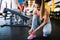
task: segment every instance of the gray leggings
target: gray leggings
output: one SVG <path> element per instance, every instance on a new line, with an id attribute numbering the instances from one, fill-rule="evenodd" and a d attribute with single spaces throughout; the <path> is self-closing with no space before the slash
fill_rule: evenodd
<path id="1" fill-rule="evenodd" d="M 50 19 L 48 19 L 46 25 L 43 26 L 43 36 L 51 34 L 51 24 Z M 38 19 L 40 24 L 41 24 L 41 20 L 39 20 L 37 15 L 33 15 L 32 22 L 32 29 L 34 30 L 38 25 Z"/>

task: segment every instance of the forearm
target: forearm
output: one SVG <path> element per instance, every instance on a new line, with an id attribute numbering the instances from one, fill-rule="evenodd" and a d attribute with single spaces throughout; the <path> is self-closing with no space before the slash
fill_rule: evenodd
<path id="1" fill-rule="evenodd" d="M 44 22 L 34 30 L 36 32 L 37 31 L 41 28 L 47 23 L 45 22 Z"/>
<path id="2" fill-rule="evenodd" d="M 16 4 L 19 5 L 18 0 L 16 0 Z"/>

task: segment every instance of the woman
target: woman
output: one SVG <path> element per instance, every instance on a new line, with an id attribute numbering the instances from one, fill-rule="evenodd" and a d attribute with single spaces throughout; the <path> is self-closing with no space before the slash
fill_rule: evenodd
<path id="1" fill-rule="evenodd" d="M 23 11 L 24 7 L 23 2 L 25 1 L 23 0 L 16 0 L 16 2 L 18 5 L 18 9 L 21 11 Z"/>
<path id="2" fill-rule="evenodd" d="M 44 0 L 35 0 L 35 8 L 33 12 L 33 13 L 32 26 L 30 30 L 29 31 L 29 35 L 27 39 L 32 39 L 37 36 L 36 35 L 35 33 L 39 30 L 39 29 L 43 27 L 43 37 L 47 37 L 50 33 L 51 35 L 51 24 L 50 20 L 49 15 L 50 12 L 46 9 L 44 4 Z"/>

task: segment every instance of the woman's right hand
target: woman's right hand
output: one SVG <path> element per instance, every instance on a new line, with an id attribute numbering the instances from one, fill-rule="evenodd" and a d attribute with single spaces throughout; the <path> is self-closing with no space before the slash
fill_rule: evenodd
<path id="1" fill-rule="evenodd" d="M 32 34 L 33 30 L 31 29 L 27 32 L 30 34 Z"/>

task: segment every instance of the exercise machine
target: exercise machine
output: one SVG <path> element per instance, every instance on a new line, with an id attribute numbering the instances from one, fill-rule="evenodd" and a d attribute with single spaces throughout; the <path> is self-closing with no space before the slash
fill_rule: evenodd
<path id="1" fill-rule="evenodd" d="M 8 25 L 6 24 L 1 26 L 22 26 L 20 27 L 25 26 L 30 26 L 25 24 L 24 23 L 24 22 L 30 19 L 30 18 L 24 15 L 23 15 L 19 12 L 15 11 L 11 9 L 5 8 L 3 12 L 4 13 L 5 13 L 4 19 L 6 20 L 8 18 L 6 18 L 8 13 L 6 12 L 11 12 L 10 20 L 10 24 Z M 14 14 L 19 16 L 22 20 L 26 20 L 25 21 L 23 21 L 23 25 L 21 22 L 21 24 L 17 24 L 13 25 L 13 21 L 12 23 L 13 19 L 14 15 L 13 17 Z"/>

